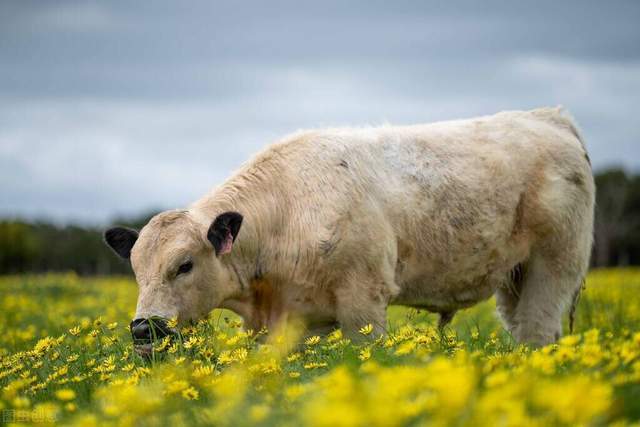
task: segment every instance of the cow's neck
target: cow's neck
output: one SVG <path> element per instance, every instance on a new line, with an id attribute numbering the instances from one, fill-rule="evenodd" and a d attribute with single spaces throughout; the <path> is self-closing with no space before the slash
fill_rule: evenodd
<path id="1" fill-rule="evenodd" d="M 228 270 L 236 285 L 237 292 L 222 302 L 221 307 L 229 309 L 242 316 L 248 328 L 259 330 L 263 328 L 273 329 L 285 315 L 285 311 L 277 287 L 269 278 L 273 262 L 271 252 L 266 244 L 273 239 L 273 231 L 271 225 L 275 220 L 269 216 L 274 214 L 273 207 L 261 202 L 260 198 L 249 200 L 241 196 L 235 191 L 226 191 L 224 187 L 209 197 L 197 202 L 194 206 L 204 218 L 211 221 L 221 213 L 235 210 L 243 215 L 243 223 L 230 253 L 222 257 L 221 261 Z"/>
<path id="2" fill-rule="evenodd" d="M 247 241 L 249 237 L 237 238 L 237 245 L 223 262 L 230 271 L 237 283 L 237 294 L 223 302 L 223 307 L 231 310 L 243 317 L 246 327 L 257 331 L 265 328 L 272 331 L 285 316 L 285 308 L 278 288 L 270 277 L 270 261 L 267 257 L 264 249 L 252 242 Z"/>

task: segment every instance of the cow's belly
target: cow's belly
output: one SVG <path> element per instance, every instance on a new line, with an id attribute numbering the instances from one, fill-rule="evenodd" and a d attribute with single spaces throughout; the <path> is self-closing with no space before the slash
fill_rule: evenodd
<path id="1" fill-rule="evenodd" d="M 492 296 L 499 287 L 504 285 L 508 278 L 512 269 L 524 258 L 526 250 L 517 250 L 516 246 L 506 245 L 501 248 L 494 248 L 483 254 L 473 254 L 461 252 L 458 256 L 448 257 L 448 262 L 441 260 L 424 260 L 402 266 L 396 276 L 396 282 L 399 286 L 399 292 L 392 301 L 393 304 L 424 308 L 436 312 L 450 311 L 471 306 Z"/>
<path id="2" fill-rule="evenodd" d="M 504 281 L 505 274 L 494 275 L 490 274 L 469 279 L 461 279 L 456 282 L 449 282 L 433 277 L 422 277 L 403 284 L 400 293 L 393 299 L 392 304 L 402 305 L 419 308 L 424 308 L 433 312 L 445 312 L 468 307 L 491 297 Z"/>
<path id="3" fill-rule="evenodd" d="M 392 303 L 417 307 L 423 307 L 433 311 L 448 311 L 471 306 L 492 296 L 499 287 L 504 285 L 512 269 L 528 257 L 531 241 L 528 233 L 521 231 L 517 225 L 518 198 L 514 196 L 500 202 L 487 202 L 478 213 L 472 208 L 483 203 L 475 200 L 462 199 L 450 209 L 446 204 L 430 210 L 421 223 L 422 227 L 414 231 L 413 235 L 403 231 L 399 232 L 395 280 L 399 290 Z M 428 237 L 415 238 L 418 233 Z"/>

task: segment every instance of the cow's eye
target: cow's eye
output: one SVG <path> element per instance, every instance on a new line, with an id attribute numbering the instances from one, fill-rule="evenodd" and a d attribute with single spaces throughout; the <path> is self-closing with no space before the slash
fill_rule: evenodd
<path id="1" fill-rule="evenodd" d="M 184 274 L 188 273 L 189 272 L 192 270 L 193 264 L 191 261 L 188 261 L 180 265 L 177 271 L 177 275 Z"/>

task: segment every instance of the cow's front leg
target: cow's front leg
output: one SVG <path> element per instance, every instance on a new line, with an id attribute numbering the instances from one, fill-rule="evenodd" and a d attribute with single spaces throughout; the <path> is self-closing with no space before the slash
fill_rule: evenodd
<path id="1" fill-rule="evenodd" d="M 368 337 L 378 337 L 382 335 L 386 335 L 386 311 L 388 304 L 388 298 L 383 289 L 379 289 L 363 287 L 348 287 L 336 292 L 336 312 L 338 321 L 345 337 L 358 341 Z M 369 325 L 371 325 L 371 330 L 369 331 Z"/>
<path id="2" fill-rule="evenodd" d="M 322 337 L 327 335 L 331 333 L 335 330 L 341 326 L 336 322 L 332 322 L 334 323 L 316 324 L 307 325 L 302 338 L 306 339 L 314 336 L 318 336 Z"/>

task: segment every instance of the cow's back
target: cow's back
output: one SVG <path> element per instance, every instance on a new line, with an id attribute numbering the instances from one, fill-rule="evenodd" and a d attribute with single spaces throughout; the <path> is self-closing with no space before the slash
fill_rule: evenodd
<path id="1" fill-rule="evenodd" d="M 240 194 L 259 210 L 254 219 L 263 230 L 255 232 L 268 252 L 278 254 L 275 268 L 306 281 L 337 281 L 355 265 L 385 262 L 393 268 L 395 301 L 416 303 L 422 298 L 436 309 L 470 304 L 491 294 L 496 281 L 527 256 L 541 234 L 547 233 L 565 207 L 556 196 L 570 191 L 578 197 L 592 198 L 593 184 L 585 154 L 572 124 L 558 109 L 541 109 L 528 112 L 509 112 L 473 119 L 403 127 L 385 126 L 378 128 L 314 130 L 295 134 L 272 146 L 256 157 L 225 185 L 238 188 L 229 194 Z"/>

